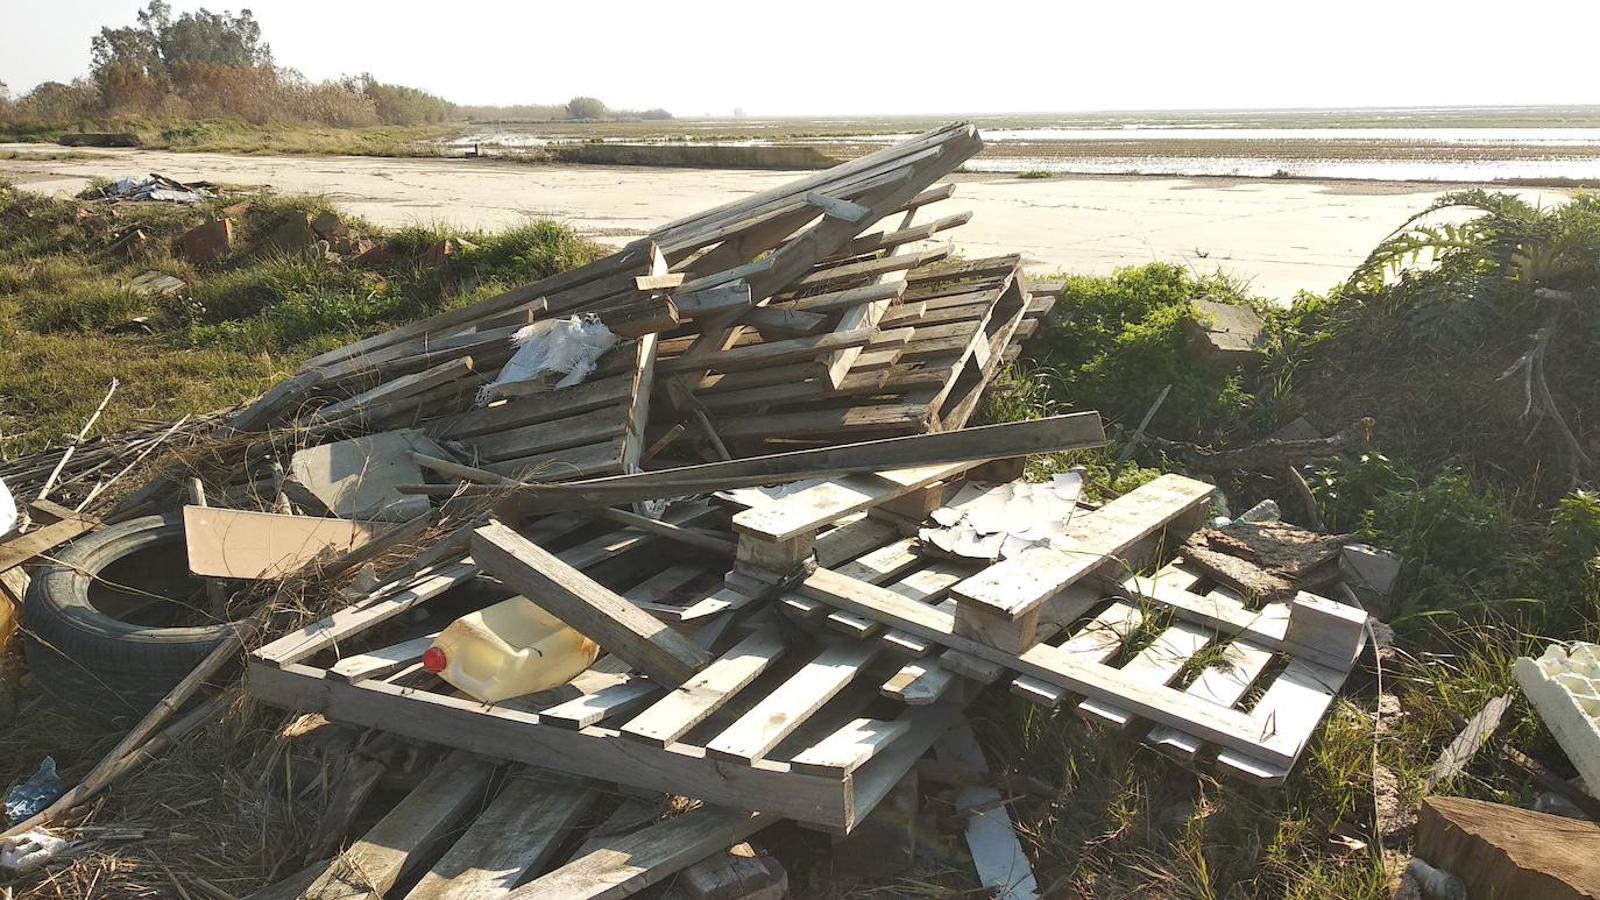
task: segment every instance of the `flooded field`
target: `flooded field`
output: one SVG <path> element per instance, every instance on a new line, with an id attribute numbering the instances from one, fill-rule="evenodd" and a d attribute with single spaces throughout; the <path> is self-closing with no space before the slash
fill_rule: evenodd
<path id="1" fill-rule="evenodd" d="M 1307 178 L 1384 181 L 1600 183 L 1600 107 L 1556 107 L 1533 110 L 1523 108 L 1309 111 L 975 117 L 989 147 L 966 166 L 969 171 L 1041 176 L 1074 174 Z M 840 159 L 860 155 L 938 123 L 932 119 L 825 118 L 821 119 L 684 119 L 661 122 L 581 123 L 480 123 L 446 142 L 457 147 L 476 146 L 488 153 L 530 153 L 555 145 L 586 143 L 642 145 L 806 146 Z"/>

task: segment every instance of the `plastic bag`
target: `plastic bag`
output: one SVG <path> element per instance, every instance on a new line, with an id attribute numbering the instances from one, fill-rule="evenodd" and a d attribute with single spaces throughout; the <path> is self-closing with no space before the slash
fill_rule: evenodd
<path id="1" fill-rule="evenodd" d="M 36 829 L 0 841 L 0 870 L 13 875 L 21 875 L 35 870 L 59 857 L 72 847 L 70 843 L 42 829 Z"/>
<path id="2" fill-rule="evenodd" d="M 45 756 L 35 773 L 26 781 L 9 789 L 4 797 L 4 812 L 11 823 L 23 821 L 43 810 L 64 793 L 67 788 L 57 774 L 57 766 L 52 756 Z"/>
<path id="3" fill-rule="evenodd" d="M 499 386 L 507 383 L 524 382 L 555 374 L 562 375 L 552 386 L 560 389 L 582 383 L 594 369 L 600 356 L 617 343 L 617 337 L 593 315 L 575 316 L 538 321 L 519 330 L 510 338 L 517 350 L 490 385 L 483 387 L 476 398 L 479 406 L 486 405 L 497 397 Z"/>

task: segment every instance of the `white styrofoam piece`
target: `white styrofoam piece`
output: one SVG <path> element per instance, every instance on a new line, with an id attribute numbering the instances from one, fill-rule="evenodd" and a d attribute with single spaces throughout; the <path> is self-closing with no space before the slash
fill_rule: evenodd
<path id="1" fill-rule="evenodd" d="M 1515 662 L 1515 675 L 1525 694 L 1587 784 L 1600 784 L 1600 645 L 1576 642 L 1568 646 L 1552 643 L 1538 660 L 1522 657 Z"/>

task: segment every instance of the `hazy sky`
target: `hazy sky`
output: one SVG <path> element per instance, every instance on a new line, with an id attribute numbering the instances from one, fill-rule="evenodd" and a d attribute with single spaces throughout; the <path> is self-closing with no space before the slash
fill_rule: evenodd
<path id="1" fill-rule="evenodd" d="M 576 2 L 256 0 L 249 2 L 279 62 L 317 79 L 360 73 L 423 88 L 460 103 L 560 102 L 576 94 L 594 95 L 619 108 L 665 107 L 678 115 L 726 114 L 741 106 L 749 115 L 991 112 L 1262 107 L 1600 103 L 1600 75 L 1594 66 L 1593 39 L 1600 30 L 1600 4 L 1593 0 L 1411 3 L 1404 0 L 1159 2 L 839 2 Z M 88 69 L 90 37 L 104 24 L 132 24 L 139 0 L 0 0 L 0 79 L 19 95 L 43 80 L 68 80 Z M 172 0 L 179 12 L 201 4 Z"/>

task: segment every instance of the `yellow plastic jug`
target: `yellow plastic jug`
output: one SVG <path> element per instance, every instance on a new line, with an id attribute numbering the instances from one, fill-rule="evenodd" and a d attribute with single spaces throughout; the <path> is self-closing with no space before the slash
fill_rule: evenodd
<path id="1" fill-rule="evenodd" d="M 422 659 L 424 669 L 482 702 L 490 703 L 554 688 L 566 683 L 593 664 L 599 653 L 598 645 L 528 599 L 517 596 L 461 617 L 442 630 Z"/>

